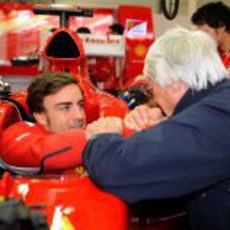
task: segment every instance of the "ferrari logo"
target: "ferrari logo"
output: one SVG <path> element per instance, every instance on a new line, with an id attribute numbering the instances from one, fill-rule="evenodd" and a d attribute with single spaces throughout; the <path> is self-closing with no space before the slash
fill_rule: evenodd
<path id="1" fill-rule="evenodd" d="M 137 45 L 134 49 L 134 52 L 136 56 L 141 57 L 142 57 L 146 54 L 147 50 L 146 46 L 145 46 L 141 44 Z"/>
<path id="2" fill-rule="evenodd" d="M 81 175 L 86 171 L 84 167 L 82 166 L 78 166 L 75 168 L 75 172 L 76 171 L 78 175 Z"/>

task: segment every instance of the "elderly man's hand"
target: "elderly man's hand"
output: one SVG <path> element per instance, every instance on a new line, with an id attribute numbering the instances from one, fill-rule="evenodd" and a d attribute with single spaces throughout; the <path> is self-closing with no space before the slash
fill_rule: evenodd
<path id="1" fill-rule="evenodd" d="M 124 120 L 125 127 L 135 131 L 140 131 L 145 129 L 151 126 L 157 125 L 158 124 L 164 120 L 165 120 L 165 118 L 162 113 L 160 109 L 156 107 L 152 108 L 151 108 L 146 105 L 141 105 L 137 107 L 134 110 L 127 114 Z"/>
<path id="2" fill-rule="evenodd" d="M 87 125 L 86 130 L 87 134 L 87 138 L 89 139 L 95 135 L 105 133 L 115 133 L 122 134 L 123 130 L 123 123 L 121 119 L 117 117 L 107 117 L 105 118 L 101 118 Z"/>

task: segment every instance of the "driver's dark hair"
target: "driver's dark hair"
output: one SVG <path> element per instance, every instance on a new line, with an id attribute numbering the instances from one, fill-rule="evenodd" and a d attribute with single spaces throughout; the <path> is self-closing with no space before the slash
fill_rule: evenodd
<path id="1" fill-rule="evenodd" d="M 89 28 L 87 27 L 79 27 L 76 31 L 76 33 L 85 34 L 91 34 L 91 32 Z"/>
<path id="2" fill-rule="evenodd" d="M 27 102 L 29 108 L 29 112 L 32 114 L 35 112 L 44 112 L 45 110 L 43 103 L 45 97 L 56 93 L 62 89 L 64 87 L 71 84 L 78 84 L 78 82 L 76 78 L 75 78 L 70 74 L 65 72 L 54 71 L 50 72 L 44 73 L 38 76 L 33 80 L 28 88 L 28 93 L 26 102 Z"/>
<path id="3" fill-rule="evenodd" d="M 222 28 L 220 27 L 225 27 L 226 29 L 226 31 L 230 32 L 230 7 L 229 7 L 222 2 L 220 1 L 218 2 L 212 2 L 204 5 L 197 9 L 198 10 L 192 14 L 191 20 L 194 25 L 198 25 L 198 26 L 206 24 L 211 27 L 215 29 Z"/>
<path id="4" fill-rule="evenodd" d="M 112 34 L 117 35 L 123 35 L 124 31 L 124 28 L 122 24 L 118 23 L 115 23 L 109 26 L 110 31 L 111 29 Z"/>

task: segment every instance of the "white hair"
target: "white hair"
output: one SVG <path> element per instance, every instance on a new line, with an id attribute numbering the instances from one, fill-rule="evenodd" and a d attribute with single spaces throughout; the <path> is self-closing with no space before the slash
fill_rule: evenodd
<path id="1" fill-rule="evenodd" d="M 192 31 L 179 27 L 177 27 L 168 31 L 153 43 L 148 52 L 145 60 L 144 73 L 146 75 L 150 75 L 161 87 L 166 87 L 172 84 L 172 83 L 180 81 L 187 85 L 190 89 L 199 90 L 207 88 L 209 84 L 215 85 L 218 82 L 227 77 L 227 71 L 222 62 L 218 53 L 215 41 L 207 33 L 200 31 Z"/>

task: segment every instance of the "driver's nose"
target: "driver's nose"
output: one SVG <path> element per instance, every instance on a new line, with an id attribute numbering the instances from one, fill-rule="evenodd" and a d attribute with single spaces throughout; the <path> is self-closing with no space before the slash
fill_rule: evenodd
<path id="1" fill-rule="evenodd" d="M 74 106 L 73 114 L 74 113 L 73 115 L 75 119 L 85 119 L 85 113 L 83 107 L 82 107 L 78 105 Z"/>

